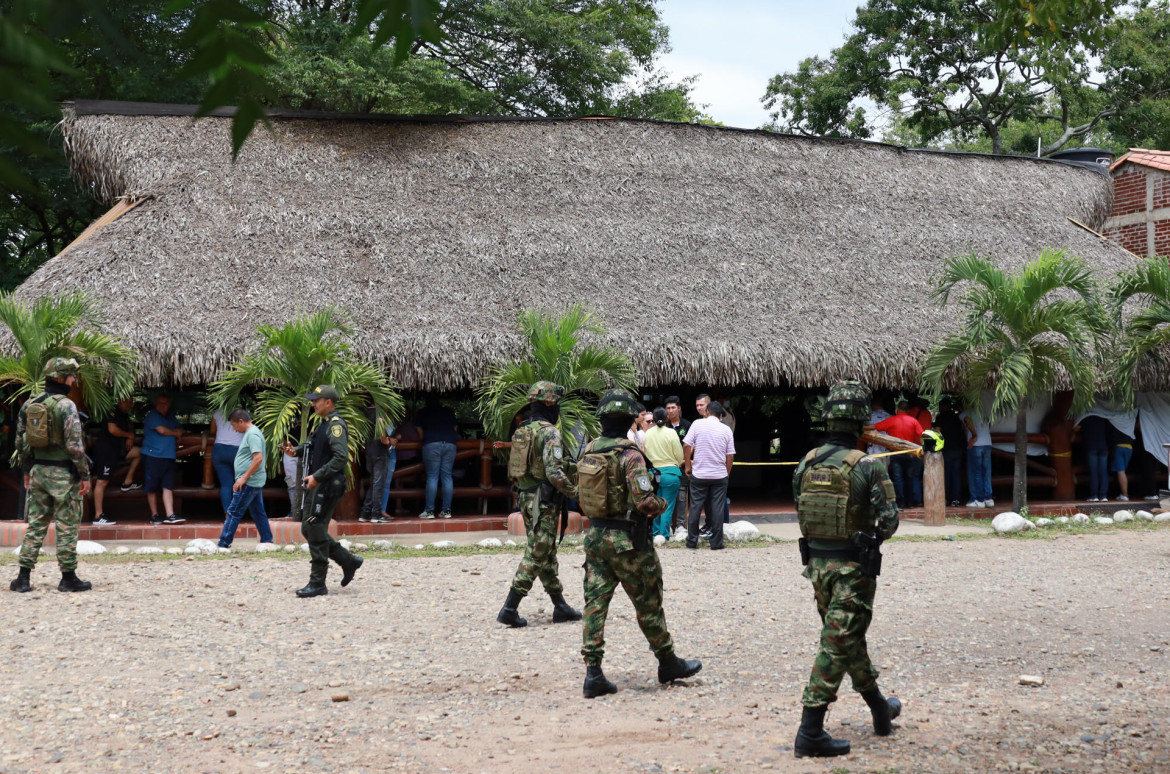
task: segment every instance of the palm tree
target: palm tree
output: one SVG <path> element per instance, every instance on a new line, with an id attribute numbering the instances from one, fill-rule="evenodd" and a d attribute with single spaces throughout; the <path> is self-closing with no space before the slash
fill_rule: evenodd
<path id="1" fill-rule="evenodd" d="M 1063 250 L 1048 250 L 1014 274 L 1006 274 L 987 259 L 973 255 L 947 259 L 932 298 L 945 307 L 957 285 L 967 283 L 959 303 L 964 307 L 961 330 L 932 349 L 919 377 L 923 388 L 937 396 L 953 373 L 971 413 L 983 420 L 1016 414 L 1013 506 L 1018 510 L 1026 505 L 1026 412 L 1029 398 L 1049 393 L 1060 383 L 1071 382 L 1074 394 L 1071 412 L 1078 413 L 1092 405 L 1096 375 L 1093 360 L 1094 343 L 1108 329 L 1091 273 L 1082 258 L 1066 256 Z M 981 392 L 990 384 L 994 384 L 994 399 L 986 418 Z"/>
<path id="2" fill-rule="evenodd" d="M 23 396 L 35 396 L 44 390 L 43 368 L 50 358 L 59 356 L 76 358 L 80 365 L 80 379 L 83 401 L 93 415 L 101 417 L 112 411 L 117 401 L 133 392 L 136 354 L 102 331 L 106 321 L 95 299 L 80 292 L 70 292 L 58 297 L 42 297 L 29 304 L 18 300 L 10 293 L 0 292 L 0 320 L 11 332 L 19 354 L 0 356 L 0 387 L 17 387 L 8 400 Z"/>
<path id="3" fill-rule="evenodd" d="M 1160 363 L 1162 359 L 1159 351 L 1170 341 L 1170 265 L 1165 257 L 1152 257 L 1144 260 L 1132 269 L 1119 273 L 1108 295 L 1114 325 L 1119 334 L 1114 351 L 1115 355 L 1107 370 L 1115 396 L 1126 406 L 1132 406 L 1134 399 L 1133 383 L 1136 370 L 1145 363 Z M 1126 305 L 1132 299 L 1137 307 L 1128 320 L 1124 319 L 1123 312 Z"/>
<path id="4" fill-rule="evenodd" d="M 354 357 L 349 339 L 354 330 L 340 310 L 330 307 L 316 313 L 301 317 L 281 327 L 263 326 L 258 328 L 261 346 L 221 372 L 209 391 L 212 405 L 227 414 L 239 404 L 243 392 L 256 388 L 254 421 L 268 440 L 269 470 L 279 471 L 281 458 L 280 443 L 289 438 L 299 447 L 304 444 L 319 421 L 305 395 L 318 384 L 334 385 L 340 395 L 335 407 L 349 427 L 348 441 L 350 456 L 356 456 L 373 429 L 364 411 L 371 402 L 375 405 L 378 428 L 383 430 L 388 422 L 401 419 L 403 405 L 397 390 L 383 371 Z M 302 456 L 299 460 L 293 516 L 299 518 L 304 460 Z"/>
<path id="5" fill-rule="evenodd" d="M 528 346 L 528 352 L 521 360 L 497 362 L 477 389 L 477 407 L 489 438 L 504 440 L 510 438 L 513 417 L 527 405 L 527 391 L 533 383 L 543 380 L 551 381 L 565 388 L 558 425 L 570 454 L 576 453 L 577 438 L 564 430 L 583 427 L 589 436 L 597 436 L 600 426 L 588 399 L 615 385 L 633 390 L 636 385 L 636 371 L 629 356 L 610 347 L 580 343 L 584 333 L 604 334 L 605 329 L 594 313 L 586 312 L 582 304 L 575 304 L 559 314 L 543 310 L 526 310 L 519 315 L 519 324 Z"/>

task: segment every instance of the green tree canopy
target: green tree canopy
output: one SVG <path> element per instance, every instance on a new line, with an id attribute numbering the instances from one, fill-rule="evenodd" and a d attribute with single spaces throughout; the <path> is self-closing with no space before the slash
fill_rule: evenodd
<path id="1" fill-rule="evenodd" d="M 1070 381 L 1074 394 L 1072 412 L 1085 411 L 1093 402 L 1096 382 L 1095 347 L 1099 336 L 1107 332 L 1107 323 L 1090 270 L 1082 258 L 1066 256 L 1062 250 L 1049 250 L 1012 275 L 996 267 L 989 259 L 971 254 L 946 260 L 932 297 L 945 308 L 956 291 L 960 291 L 961 330 L 933 348 L 919 376 L 923 389 L 937 398 L 952 378 L 956 381 L 969 412 L 976 417 L 991 420 L 1016 415 L 1016 444 L 1013 504 L 1017 510 L 1026 504 L 1026 413 L 1029 399 L 1048 394 L 1065 380 Z M 981 393 L 990 386 L 995 394 L 987 416 Z"/>

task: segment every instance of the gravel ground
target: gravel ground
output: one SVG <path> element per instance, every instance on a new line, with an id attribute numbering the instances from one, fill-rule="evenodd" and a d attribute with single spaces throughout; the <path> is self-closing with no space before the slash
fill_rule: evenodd
<path id="1" fill-rule="evenodd" d="M 581 699 L 580 624 L 551 624 L 551 605 L 541 592 L 524 601 L 527 629 L 509 630 L 493 622 L 518 557 L 508 553 L 401 559 L 369 558 L 352 585 L 321 598 L 301 601 L 291 594 L 308 577 L 305 555 L 84 562 L 80 574 L 96 584 L 91 594 L 58 594 L 56 568 L 43 560 L 29 595 L 1 592 L 6 657 L 0 669 L 0 771 L 330 771 L 797 772 L 1170 771 L 1170 700 L 1166 664 L 1170 641 L 1166 577 L 1170 529 L 1150 529 L 1045 540 L 985 539 L 888 544 L 869 646 L 885 687 L 906 705 L 892 738 L 874 737 L 863 701 L 847 688 L 826 721 L 829 732 L 853 741 L 851 756 L 823 761 L 795 761 L 791 746 L 800 715 L 799 696 L 817 644 L 815 610 L 792 544 L 736 548 L 719 553 L 663 550 L 668 621 L 681 656 L 703 658 L 704 670 L 694 679 L 664 689 L 622 591 L 610 612 L 606 671 L 620 693 L 591 701 Z M 562 574 L 572 603 L 581 601 L 581 554 L 574 548 L 562 554 Z M 1041 688 L 1019 685 L 1020 675 L 1042 676 Z"/>

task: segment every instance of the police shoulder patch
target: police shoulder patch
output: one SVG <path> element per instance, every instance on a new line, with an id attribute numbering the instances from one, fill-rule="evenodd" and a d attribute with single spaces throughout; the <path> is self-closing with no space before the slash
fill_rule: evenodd
<path id="1" fill-rule="evenodd" d="M 641 491 L 650 491 L 652 487 L 651 488 L 650 480 L 648 475 L 640 475 L 635 479 Z"/>
<path id="2" fill-rule="evenodd" d="M 331 432 L 334 437 L 341 437 L 342 433 L 342 428 L 340 424 L 334 424 L 331 428 Z"/>

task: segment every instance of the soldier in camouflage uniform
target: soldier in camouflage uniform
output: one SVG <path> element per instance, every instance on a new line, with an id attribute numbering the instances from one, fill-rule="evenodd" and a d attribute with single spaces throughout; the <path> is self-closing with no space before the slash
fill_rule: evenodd
<path id="1" fill-rule="evenodd" d="M 703 666 L 699 660 L 683 660 L 676 655 L 663 610 L 663 572 L 650 533 L 651 520 L 666 509 L 666 501 L 656 496 L 644 456 L 625 435 L 636 412 L 636 398 L 625 390 L 610 390 L 601 397 L 597 411 L 602 423 L 602 437 L 587 445 L 578 464 L 580 502 L 583 514 L 592 521 L 585 539 L 584 613 L 582 654 L 587 668 L 582 695 L 589 698 L 617 692 L 617 687 L 605 677 L 601 665 L 604 654 L 604 628 L 610 602 L 619 582 L 625 589 L 635 609 L 638 623 L 658 661 L 658 681 L 665 683 L 697 674 Z"/>
<path id="2" fill-rule="evenodd" d="M 28 525 L 20 555 L 18 577 L 9 584 L 12 591 L 27 592 L 31 590 L 30 577 L 50 523 L 55 520 L 57 527 L 56 541 L 58 562 L 62 575 L 58 591 L 83 592 L 91 589 L 91 584 L 77 578 L 77 535 L 82 513 L 82 499 L 90 489 L 88 460 L 86 456 L 83 429 L 76 405 L 68 397 L 69 389 L 77 383 L 79 364 L 73 358 L 53 357 L 44 368 L 45 392 L 24 404 L 18 415 L 16 445 L 17 464 L 25 475 L 25 486 L 28 491 Z M 30 442 L 27 420 L 29 409 L 39 404 L 48 405 L 44 434 L 45 446 Z"/>
<path id="3" fill-rule="evenodd" d="M 872 536 L 874 544 L 893 535 L 899 523 L 893 486 L 881 461 L 856 450 L 858 438 L 870 415 L 871 392 L 866 385 L 850 380 L 831 387 L 823 412 L 827 431 L 825 445 L 809 452 L 794 472 L 793 489 L 802 534 L 801 551 L 808 556 L 803 574 L 812 583 L 819 614 L 823 623 L 820 646 L 803 698 L 803 715 L 794 746 L 795 757 L 826 757 L 847 754 L 850 750 L 849 741 L 833 739 L 822 727 L 828 705 L 836 700 L 839 686 L 846 672 L 870 709 L 876 735 L 892 734 L 891 721 L 902 711 L 899 699 L 884 697 L 877 684 L 878 674 L 868 655 L 865 636 L 871 620 L 876 586 L 876 569 L 869 565 L 856 533 Z"/>
<path id="4" fill-rule="evenodd" d="M 496 620 L 511 627 L 525 627 L 528 621 L 518 614 L 518 606 L 531 589 L 535 579 L 539 577 L 554 606 L 553 623 L 581 620 L 581 613 L 570 606 L 563 597 L 563 586 L 558 576 L 557 545 L 557 529 L 561 513 L 562 498 L 575 499 L 577 495 L 576 487 L 567 472 L 560 434 L 555 425 L 559 417 L 558 405 L 564 389 L 548 381 L 539 381 L 532 385 L 528 394 L 530 408 L 528 418 L 513 435 L 513 453 L 521 442 L 532 445 L 530 462 L 519 467 L 519 463 L 509 462 L 509 473 L 515 475 L 513 482 L 518 490 L 518 506 L 524 521 L 527 539 L 525 553 L 517 569 L 507 598 Z"/>
<path id="5" fill-rule="evenodd" d="M 311 437 L 304 469 L 310 472 L 305 477 L 305 509 L 302 516 L 302 533 L 308 545 L 311 558 L 310 578 L 308 584 L 295 592 L 298 598 L 309 598 L 328 594 L 326 579 L 331 558 L 341 566 L 343 573 L 340 586 L 347 587 L 365 560 L 352 554 L 332 537 L 328 530 L 334 509 L 346 491 L 346 469 L 349 457 L 347 425 L 335 408 L 340 395 L 332 385 L 320 385 L 303 397 L 311 403 L 320 421 Z M 301 456 L 304 450 L 285 442 L 283 452 L 293 456 Z"/>

